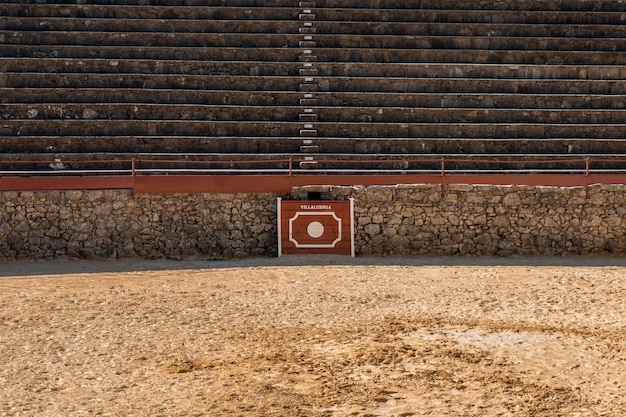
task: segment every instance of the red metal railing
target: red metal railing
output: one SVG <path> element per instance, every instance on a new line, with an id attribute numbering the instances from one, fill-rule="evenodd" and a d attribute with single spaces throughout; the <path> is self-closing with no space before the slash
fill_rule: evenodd
<path id="1" fill-rule="evenodd" d="M 268 159 L 219 161 L 215 160 L 149 159 L 71 160 L 32 160 L 0 161 L 0 177 L 46 175 L 97 175 L 103 172 L 112 175 L 151 175 L 157 172 L 174 173 L 182 171 L 195 172 L 202 175 L 226 172 L 236 174 L 244 171 L 253 172 L 259 175 L 281 173 L 291 176 L 301 173 L 311 174 L 316 171 L 295 168 L 298 164 L 312 162 L 319 165 L 318 174 L 323 175 L 331 171 L 340 171 L 348 173 L 352 171 L 367 172 L 373 174 L 388 172 L 432 173 L 436 171 L 443 176 L 470 171 L 478 173 L 487 172 L 489 168 L 462 168 L 461 165 L 480 165 L 484 166 L 495 165 L 535 165 L 535 168 L 507 168 L 516 172 L 553 173 L 559 170 L 558 165 L 571 164 L 580 164 L 579 170 L 588 174 L 597 173 L 601 170 L 592 168 L 592 163 L 608 163 L 622 167 L 609 169 L 614 172 L 626 172 L 626 159 L 611 158 L 533 159 L 480 159 L 456 158 L 366 159 L 355 160 L 347 159 Z M 410 167 L 419 164 L 437 165 L 438 168 Z M 6 166 L 32 166 L 24 169 L 2 169 Z M 273 167 L 257 168 L 255 166 L 273 164 Z M 114 165 L 119 167 L 98 167 L 107 164 Z M 366 165 L 378 165 L 378 168 L 362 167 Z M 154 165 L 151 167 L 143 167 L 139 165 Z M 188 168 L 175 167 L 182 164 Z M 542 165 L 551 166 L 544 168 L 538 168 Z M 127 168 L 118 168 L 125 164 Z M 457 168 L 449 168 L 451 164 Z"/>
<path id="2" fill-rule="evenodd" d="M 90 160 L 0 161 L 0 190 L 35 190 L 127 188 L 139 193 L 214 192 L 289 192 L 293 186 L 315 185 L 441 184 L 443 188 L 448 184 L 474 184 L 584 186 L 596 183 L 615 184 L 626 184 L 626 159 L 614 158 L 602 158 L 534 159 L 530 158 L 480 159 L 451 157 L 447 158 L 416 158 L 344 160 L 328 159 L 309 160 L 305 159 L 270 159 L 222 161 L 155 159 Z M 303 169 L 299 164 L 313 162 L 319 169 Z"/>

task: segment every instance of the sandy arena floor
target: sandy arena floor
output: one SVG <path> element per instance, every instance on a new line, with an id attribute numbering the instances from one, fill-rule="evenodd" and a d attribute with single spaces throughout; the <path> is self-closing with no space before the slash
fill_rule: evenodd
<path id="1" fill-rule="evenodd" d="M 547 259 L 381 258 L 286 258 L 233 261 L 166 261 L 30 262 L 0 263 L 0 416 L 522 416 L 626 416 L 626 259 L 610 258 Z"/>

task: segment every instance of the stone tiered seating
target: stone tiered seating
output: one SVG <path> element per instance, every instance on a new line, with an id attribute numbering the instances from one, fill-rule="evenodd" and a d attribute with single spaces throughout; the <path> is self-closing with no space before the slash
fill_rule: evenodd
<path id="1" fill-rule="evenodd" d="M 2 109 L 0 129 L 0 150 L 5 160 L 25 158 L 29 160 L 61 159 L 72 168 L 81 165 L 67 161 L 142 157 L 146 159 L 167 158 L 193 160 L 259 159 L 259 154 L 270 160 L 299 154 L 302 140 L 299 136 L 300 40 L 298 15 L 302 10 L 289 1 L 269 1 L 239 0 L 224 6 L 222 1 L 110 2 L 88 2 L 61 4 L 2 2 L 0 7 L 0 54 L 3 70 L 0 79 Z"/>
<path id="2" fill-rule="evenodd" d="M 377 164 L 380 159 L 466 158 L 506 160 L 520 158 L 530 161 L 523 168 L 545 168 L 544 159 L 594 155 L 617 156 L 626 153 L 626 3 L 621 1 L 579 0 L 543 1 L 445 0 L 322 0 L 297 2 L 284 0 L 165 0 L 53 2 L 32 1 L 24 3 L 0 0 L 0 160 L 60 160 L 65 161 L 127 159 L 134 157 L 209 160 L 308 159 L 301 167 L 338 171 L 343 165 L 321 161 L 354 160 L 353 169 L 431 169 L 431 164 Z M 484 165 L 487 170 L 508 165 Z M 269 169 L 272 163 L 256 165 Z"/>

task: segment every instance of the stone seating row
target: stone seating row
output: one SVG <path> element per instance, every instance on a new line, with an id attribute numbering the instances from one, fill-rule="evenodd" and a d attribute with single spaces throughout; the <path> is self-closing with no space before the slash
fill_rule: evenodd
<path id="1" fill-rule="evenodd" d="M 354 121 L 350 122 L 316 122 L 311 136 L 318 137 L 372 138 L 412 137 L 417 140 L 424 137 L 439 138 L 465 137 L 480 138 L 490 141 L 506 138 L 534 138 L 539 141 L 548 138 L 566 138 L 615 139 L 623 138 L 626 127 L 626 123 L 571 123 L 511 122 L 494 123 L 488 122 L 395 122 L 381 123 L 365 121 Z M 90 136 L 100 135 L 113 136 L 135 135 L 160 136 L 174 135 L 179 136 L 205 136 L 209 138 L 224 136 L 254 136 L 262 132 L 267 136 L 286 137 L 303 136 L 302 131 L 307 129 L 307 124 L 302 122 L 260 121 L 166 120 L 61 119 L 44 120 L 40 119 L 9 119 L 0 121 L 0 136 L 66 135 L 73 136 L 85 135 Z"/>
<path id="2" fill-rule="evenodd" d="M 504 1 L 495 2 L 491 0 L 467 0 L 461 3 L 456 0 L 313 0 L 297 2 L 303 7 L 362 8 L 391 8 L 396 9 L 409 8 L 442 9 L 485 10 L 547 10 L 602 11 L 621 11 L 626 10 L 624 3 L 620 1 L 607 2 L 603 0 L 560 0 L 546 1 L 526 0 Z M 294 0 L 156 0 L 80 0 L 81 5 L 93 4 L 99 5 L 146 6 L 172 7 L 189 6 L 227 6 L 248 7 L 294 7 Z M 48 4 L 56 5 L 61 4 L 74 4 L 76 0 L 31 0 L 31 2 L 41 5 Z M 25 0 L 4 0 L 4 3 L 24 4 Z"/>
<path id="3" fill-rule="evenodd" d="M 208 137 L 204 135 L 169 136 L 149 135 L 116 136 L 59 134 L 55 136 L 45 135 L 30 136 L 26 135 L 3 137 L 0 143 L 0 151 L 3 159 L 12 155 L 17 159 L 29 159 L 31 155 L 40 154 L 42 159 L 51 159 L 51 155 L 59 155 L 63 158 L 75 153 L 75 159 L 85 159 L 92 154 L 100 154 L 102 158 L 118 153 L 153 153 L 157 150 L 170 154 L 173 159 L 192 153 L 212 155 L 219 153 L 266 155 L 276 153 L 278 149 L 287 157 L 301 158 L 300 148 L 302 144 L 302 138 L 298 136 L 272 137 L 262 136 L 226 136 Z M 322 148 L 347 155 L 376 155 L 383 158 L 391 155 L 406 154 L 416 158 L 432 157 L 437 158 L 443 155 L 480 155 L 485 158 L 496 155 L 514 155 L 523 156 L 539 154 L 549 159 L 553 156 L 566 155 L 570 157 L 590 155 L 616 155 L 624 153 L 626 138 L 601 139 L 563 137 L 543 138 L 502 138 L 495 140 L 483 137 L 467 138 L 461 137 L 449 138 L 420 136 L 420 137 L 349 138 L 343 137 L 318 137 L 315 142 Z"/>
<path id="4" fill-rule="evenodd" d="M 189 153 L 254 153 L 258 156 L 279 151 L 289 153 L 299 153 L 302 142 L 302 138 L 298 136 L 285 136 L 271 137 L 258 135 L 248 136 L 223 136 L 212 137 L 204 135 L 194 135 L 178 136 L 173 134 L 168 136 L 150 135 L 120 135 L 114 136 L 98 134 L 94 135 L 80 135 L 60 134 L 55 136 L 49 135 L 42 135 L 32 136 L 24 135 L 3 137 L 0 143 L 0 151 L 3 155 L 16 154 L 27 158 L 34 154 L 47 154 L 49 160 L 51 153 L 68 154 L 100 153 L 104 155 L 110 155 L 114 153 L 128 153 L 139 152 L 143 153 L 166 152 L 182 155 Z"/>
<path id="5" fill-rule="evenodd" d="M 328 49 L 336 48 L 399 49 L 408 52 L 415 49 L 422 50 L 496 50 L 567 51 L 622 52 L 626 50 L 626 38 L 525 37 L 475 36 L 433 36 L 393 35 L 356 35 L 316 34 L 314 47 Z M 125 32 L 92 32 L 40 31 L 36 32 L 0 31 L 0 39 L 4 39 L 4 45 L 56 45 L 61 46 L 80 45 L 84 47 L 94 46 L 184 48 L 214 48 L 218 47 L 255 48 L 299 48 L 303 37 L 298 34 L 218 33 L 163 33 L 146 32 L 130 35 Z"/>
<path id="6" fill-rule="evenodd" d="M 270 92 L 303 90 L 319 92 L 374 93 L 431 93 L 435 94 L 454 93 L 551 94 L 588 94 L 621 95 L 625 94 L 626 84 L 621 80 L 575 80 L 527 79 L 439 78 L 365 77 L 315 77 L 316 83 L 307 86 L 302 84 L 298 77 L 254 77 L 219 75 L 212 76 L 95 74 L 61 74 L 53 77 L 46 74 L 30 73 L 7 73 L 0 76 L 0 87 L 19 88 L 66 88 L 71 89 L 104 88 L 117 89 L 121 88 L 170 89 L 216 90 L 251 91 L 266 91 Z M 394 105 L 393 97 L 389 96 L 389 101 L 380 103 L 381 106 Z M 380 98 L 387 97 L 380 94 Z"/>
<path id="7" fill-rule="evenodd" d="M 348 107 L 385 108 L 385 103 L 391 107 L 452 108 L 508 109 L 545 109 L 549 110 L 584 109 L 592 109 L 605 110 L 626 108 L 626 95 L 584 94 L 534 94 L 489 92 L 483 93 L 404 93 L 318 92 L 315 96 L 316 102 L 314 108 L 327 107 Z M 302 93 L 286 91 L 251 91 L 119 88 L 115 89 L 103 88 L 83 88 L 77 89 L 55 88 L 0 88 L 0 103 L 32 105 L 28 110 L 32 110 L 38 105 L 52 105 L 60 103 L 78 103 L 91 104 L 110 103 L 134 105 L 142 103 L 180 105 L 191 104 L 237 106 L 299 106 Z"/>
<path id="8" fill-rule="evenodd" d="M 626 108 L 626 97 L 622 95 L 584 94 L 542 94 L 504 93 L 492 92 L 480 93 L 373 93 L 353 92 L 329 93 L 316 93 L 317 106 L 376 107 L 382 107 L 380 103 L 389 103 L 397 107 L 415 107 L 440 109 L 444 108 L 519 109 L 555 109 L 559 110 L 572 109 L 621 109 Z"/>
<path id="9" fill-rule="evenodd" d="M 275 34 L 297 34 L 302 24 L 297 20 L 248 20 L 244 21 L 238 20 L 214 20 L 184 19 L 125 19 L 99 18 L 79 19 L 71 17 L 0 17 L 0 25 L 4 30 L 19 31 L 66 31 L 81 32 L 85 31 L 100 32 L 173 33 L 252 33 Z M 590 26 L 586 29 L 582 26 L 580 30 L 601 30 L 601 26 Z"/>
<path id="10" fill-rule="evenodd" d="M 0 2 L 0 63 L 5 69 L 0 75 L 0 151 L 10 154 L 18 152 L 95 159 L 143 152 L 150 156 L 165 152 L 183 157 L 191 151 L 199 158 L 226 158 L 229 154 L 297 156 L 317 152 L 314 158 L 336 157 L 375 159 L 381 154 L 465 155 L 623 153 L 626 40 L 624 5 L 622 1 L 558 0 L 554 2 L 473 0 L 462 2 L 447 0 L 331 0 L 325 1 L 189 0 L 164 1 L 53 3 L 38 0 L 28 4 Z"/>
<path id="11" fill-rule="evenodd" d="M 357 62 L 380 63 L 451 63 L 541 65 L 626 65 L 626 54 L 619 51 L 558 51 L 528 50 L 430 49 L 342 48 L 317 48 L 315 58 L 316 62 Z M 289 62 L 299 62 L 307 49 L 299 48 L 190 47 L 182 48 L 167 48 L 151 46 L 135 46 L 131 47 L 113 46 L 101 46 L 88 48 L 78 45 L 22 45 L 0 44 L 0 56 L 4 57 L 106 59 L 117 60 L 125 59 L 142 60 L 148 59 L 155 60 L 244 61 Z"/>
<path id="12" fill-rule="evenodd" d="M 518 5 L 512 1 L 502 3 L 504 7 L 499 8 L 477 7 L 465 7 L 466 2 L 446 2 L 415 5 L 415 2 L 409 2 L 398 8 L 364 7 L 358 2 L 353 1 L 345 7 L 324 7 L 315 5 L 313 17 L 320 21 L 380 21 L 380 15 L 384 12 L 386 22 L 409 22 L 504 23 L 527 24 L 555 23 L 566 24 L 619 24 L 625 18 L 618 13 L 626 10 L 624 3 L 620 1 L 607 2 L 599 0 L 592 2 L 582 2 L 586 7 L 576 6 L 569 9 L 559 8 L 558 2 L 524 2 Z M 63 17 L 86 18 L 131 19 L 249 20 L 297 20 L 303 9 L 298 7 L 293 1 L 281 6 L 233 6 L 229 5 L 205 6 L 138 6 L 122 4 L 112 5 L 94 4 L 40 4 L 0 3 L 0 15 L 10 17 Z M 491 0 L 490 5 L 498 3 Z"/>
<path id="13" fill-rule="evenodd" d="M 468 0 L 461 2 L 457 0 L 317 0 L 309 3 L 313 3 L 319 6 L 341 8 L 409 8 L 442 9 L 481 10 L 541 10 L 564 11 L 623 11 L 626 7 L 622 1 L 607 2 L 602 0 L 556 0 L 548 1 L 526 0 L 506 0 L 502 1 L 484 0 Z M 274 4 L 288 4 L 283 2 Z M 234 0 L 238 2 L 247 0 Z"/>
<path id="14" fill-rule="evenodd" d="M 334 20 L 317 22 L 310 32 L 320 35 L 364 35 L 441 36 L 553 37 L 589 38 L 601 37 L 608 33 L 614 38 L 622 38 L 626 36 L 626 28 L 617 24 L 593 24 L 572 22 L 568 24 L 542 23 L 518 24 L 481 22 L 477 23 L 463 22 L 434 23 L 429 21 L 401 22 L 354 21 L 342 22 L 340 26 Z M 172 19 L 124 19 L 98 18 L 85 20 L 74 18 L 52 17 L 0 17 L 0 27 L 7 31 L 90 32 L 105 32 L 142 34 L 149 33 L 210 34 L 256 33 L 269 35 L 274 34 L 298 34 L 302 26 L 301 21 L 275 20 L 224 20 Z"/>
<path id="15" fill-rule="evenodd" d="M 351 77 L 395 77 L 418 78 L 463 78 L 524 79 L 550 79 L 617 80 L 626 79 L 626 66 L 594 65 L 490 64 L 464 63 L 420 63 L 316 62 L 315 67 L 308 70 L 314 76 L 332 77 L 336 76 Z M 307 71 L 301 62 L 242 61 L 158 60 L 146 59 L 140 60 L 124 59 L 39 58 L 9 57 L 1 57 L 4 73 L 57 74 L 90 73 L 104 74 L 170 74 L 195 75 L 298 76 Z"/>
<path id="16" fill-rule="evenodd" d="M 314 109 L 317 122 L 330 123 L 356 122 L 379 123 L 469 123 L 487 123 L 582 124 L 586 123 L 611 125 L 626 122 L 626 109 L 562 109 L 558 108 L 540 109 L 518 108 L 487 108 L 473 107 L 463 108 L 441 107 L 391 107 L 333 106 L 323 107 L 319 106 Z M 4 104 L 1 113 L 2 120 L 22 120 L 25 124 L 31 120 L 63 120 L 67 119 L 100 120 L 166 121 L 170 120 L 191 121 L 282 121 L 287 122 L 297 120 L 302 110 L 295 106 L 273 106 L 270 113 L 267 106 L 231 105 L 154 104 L 134 103 L 126 104 L 76 103 L 39 104 L 30 103 L 26 104 Z"/>
<path id="17" fill-rule="evenodd" d="M 146 74 L 219 75 L 274 76 L 297 76 L 302 66 L 301 62 L 267 61 L 204 61 L 198 60 L 112 59 L 51 58 L 2 57 L 1 60 L 6 73 L 74 74 L 78 73 L 115 74 Z M 597 72 L 604 78 L 616 77 L 615 67 L 604 67 L 599 69 L 588 68 L 589 74 Z"/>
<path id="18" fill-rule="evenodd" d="M 350 34 L 369 35 L 389 35 L 394 34 L 416 36 L 495 36 L 572 37 L 576 38 L 601 36 L 610 30 L 612 37 L 619 38 L 625 37 L 625 28 L 614 24 L 554 24 L 550 23 L 518 24 L 466 23 L 398 22 L 385 22 L 357 21 L 343 22 L 340 26 L 333 21 L 321 21 L 316 23 L 312 33 L 342 35 Z M 89 19 L 87 23 L 75 18 L 41 17 L 37 18 L 23 17 L 0 17 L 0 27 L 8 31 L 45 31 L 103 32 L 210 33 L 243 33 L 298 34 L 303 25 L 298 21 L 270 20 L 251 20 L 243 22 L 236 20 L 213 20 L 165 19 Z"/>
<path id="19" fill-rule="evenodd" d="M 0 77 L 0 86 L 19 88 L 112 88 L 144 88 L 149 89 L 158 88 L 206 90 L 211 89 L 250 91 L 298 91 L 301 81 L 298 76 L 247 76 L 213 75 L 151 74 L 100 74 L 96 73 L 80 74 L 71 74 L 63 73 L 52 76 L 46 73 L 7 73 Z"/>
<path id="20" fill-rule="evenodd" d="M 109 103 L 134 105 L 144 103 L 178 105 L 191 105 L 195 104 L 210 105 L 268 106 L 299 106 L 301 92 L 289 91 L 248 91 L 183 89 L 109 88 L 0 88 L 0 103 L 19 103 L 37 105 L 52 105 L 60 103 L 77 103 L 92 104 Z"/>
<path id="21" fill-rule="evenodd" d="M 232 7 L 223 5 L 211 6 L 139 6 L 120 4 L 114 5 L 92 4 L 42 4 L 28 3 L 24 4 L 0 2 L 0 12 L 2 16 L 11 17 L 52 17 L 118 19 L 175 19 L 208 20 L 298 20 L 300 10 L 292 4 L 284 7 Z"/>

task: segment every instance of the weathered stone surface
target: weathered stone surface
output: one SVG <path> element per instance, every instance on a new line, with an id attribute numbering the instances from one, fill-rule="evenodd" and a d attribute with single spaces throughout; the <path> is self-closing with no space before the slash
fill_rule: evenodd
<path id="1" fill-rule="evenodd" d="M 371 235 L 376 235 L 380 234 L 381 230 L 379 225 L 377 224 L 369 224 L 365 226 L 364 230 L 366 234 Z"/>
<path id="2" fill-rule="evenodd" d="M 519 205 L 521 201 L 520 196 L 516 193 L 512 193 L 505 195 L 502 200 L 502 204 L 506 206 L 515 206 Z"/>
<path id="3" fill-rule="evenodd" d="M 513 186 L 490 186 L 452 185 L 447 186 L 442 200 L 440 186 L 403 186 L 382 187 L 338 187 L 329 191 L 329 197 L 342 196 L 354 197 L 357 212 L 369 214 L 358 218 L 356 234 L 356 254 L 400 255 L 403 246 L 408 254 L 439 255 L 554 255 L 607 253 L 620 254 L 626 250 L 626 232 L 621 230 L 626 213 L 623 209 L 626 186 L 590 186 L 588 197 L 584 188 Z M 393 200 L 371 199 L 371 195 L 394 196 Z M 417 193 L 420 197 L 418 202 L 414 197 Z"/>
<path id="4" fill-rule="evenodd" d="M 0 259 L 46 259 L 63 257 L 88 259 L 118 257 L 169 257 L 173 258 L 198 256 L 210 258 L 225 258 L 249 256 L 270 256 L 276 254 L 276 195 L 264 194 L 235 194 L 141 195 L 133 197 L 129 191 L 50 191 L 46 192 L 0 192 Z"/>

